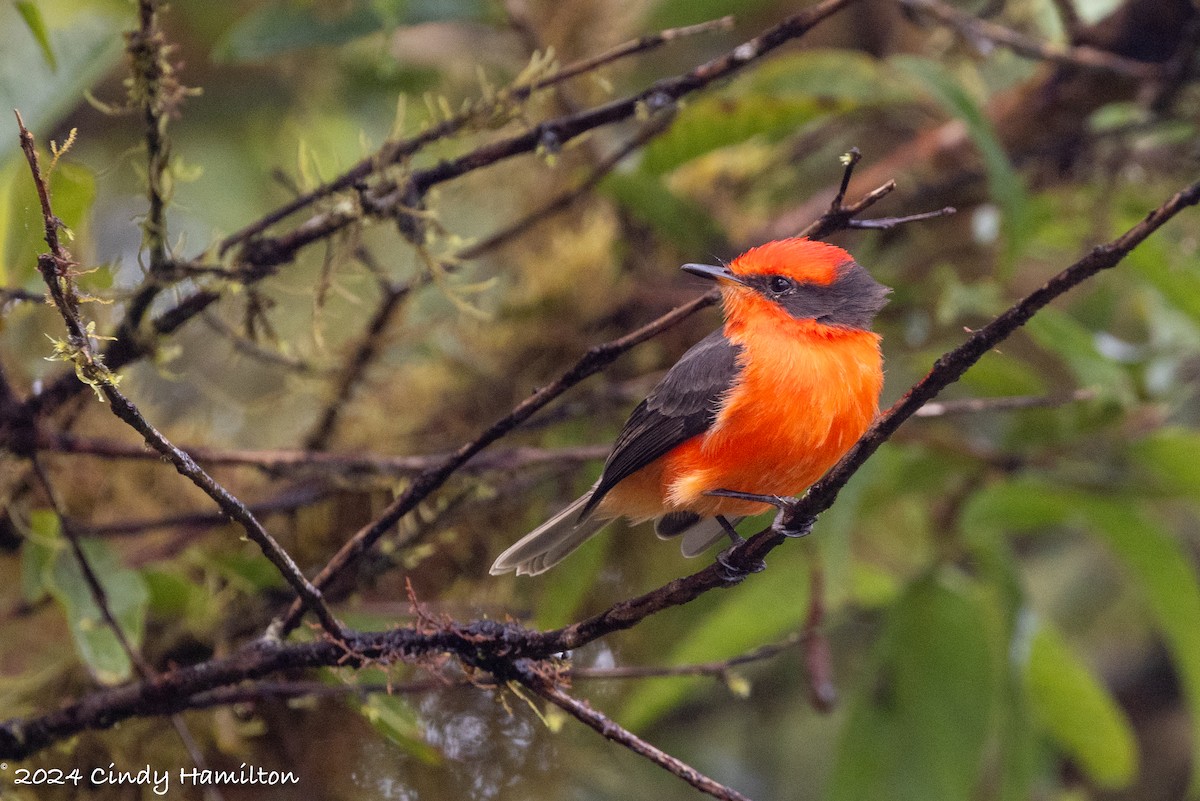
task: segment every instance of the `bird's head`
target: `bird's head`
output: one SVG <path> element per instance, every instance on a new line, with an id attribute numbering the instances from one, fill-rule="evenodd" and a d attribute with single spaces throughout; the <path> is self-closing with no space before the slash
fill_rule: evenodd
<path id="1" fill-rule="evenodd" d="M 835 329 L 869 330 L 873 319 L 886 303 L 890 289 L 874 280 L 847 252 L 833 245 L 801 238 L 793 238 L 770 242 L 749 250 L 723 266 L 685 264 L 682 269 L 694 275 L 716 280 L 721 288 L 727 321 L 736 324 L 755 317 L 765 321 L 808 321 Z"/>

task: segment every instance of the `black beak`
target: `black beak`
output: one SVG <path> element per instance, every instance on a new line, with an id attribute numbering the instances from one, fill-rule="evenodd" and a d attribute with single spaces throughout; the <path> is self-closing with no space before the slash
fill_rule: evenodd
<path id="1" fill-rule="evenodd" d="M 694 275 L 712 280 L 725 280 L 740 284 L 746 284 L 743 279 L 730 271 L 728 267 L 689 263 L 682 266 L 682 270 Z"/>

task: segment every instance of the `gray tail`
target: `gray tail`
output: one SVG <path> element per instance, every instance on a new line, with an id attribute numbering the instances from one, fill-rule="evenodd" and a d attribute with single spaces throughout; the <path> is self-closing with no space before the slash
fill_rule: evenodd
<path id="1" fill-rule="evenodd" d="M 578 516 L 589 500 L 593 492 L 589 491 L 546 522 L 511 546 L 498 557 L 490 569 L 491 575 L 498 575 L 514 571 L 519 575 L 537 575 L 544 572 L 559 562 L 601 529 L 609 521 L 591 516 L 579 521 Z"/>
<path id="2" fill-rule="evenodd" d="M 685 532 L 681 540 L 680 547 L 682 555 L 687 558 L 694 558 L 707 550 L 715 543 L 728 537 L 725 530 L 715 518 L 706 518 Z M 729 523 L 735 526 L 740 522 L 741 518 L 732 518 Z"/>

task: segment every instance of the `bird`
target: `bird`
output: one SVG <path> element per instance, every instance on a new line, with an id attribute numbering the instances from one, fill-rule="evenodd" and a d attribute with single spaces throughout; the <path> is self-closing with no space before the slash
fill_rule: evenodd
<path id="1" fill-rule="evenodd" d="M 742 540 L 734 528 L 740 520 L 769 510 L 773 499 L 800 495 L 855 444 L 877 415 L 883 377 L 881 338 L 870 326 L 892 290 L 878 282 L 841 247 L 796 236 L 753 247 L 724 265 L 684 264 L 684 272 L 717 282 L 722 304 L 724 324 L 689 349 L 633 411 L 618 436 L 598 480 L 581 497 L 500 554 L 490 569 L 491 574 L 537 575 L 554 566 L 612 520 L 622 516 L 635 523 L 655 519 L 655 533 L 662 539 L 680 536 L 683 556 L 696 557 L 726 535 L 736 545 Z"/>

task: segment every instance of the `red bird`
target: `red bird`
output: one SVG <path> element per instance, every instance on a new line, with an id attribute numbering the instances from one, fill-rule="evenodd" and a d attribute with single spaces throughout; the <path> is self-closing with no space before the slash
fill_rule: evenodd
<path id="1" fill-rule="evenodd" d="M 740 542 L 733 528 L 738 519 L 768 510 L 766 502 L 708 494 L 720 490 L 760 496 L 797 496 L 823 475 L 859 438 L 877 414 L 883 376 L 880 337 L 869 329 L 891 290 L 875 281 L 849 254 L 836 246 L 795 237 L 754 247 L 725 266 L 683 265 L 686 272 L 717 281 L 722 295 L 725 325 L 690 348 L 632 413 L 617 440 L 598 481 L 586 494 L 498 556 L 490 573 L 540 574 L 557 563 L 619 515 L 637 522 L 656 518 L 655 532 L 663 539 L 682 534 L 681 550 L 686 557 L 697 556 L 725 534 Z"/>

